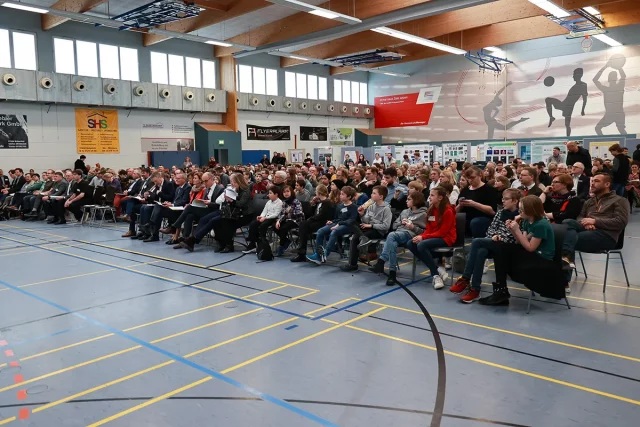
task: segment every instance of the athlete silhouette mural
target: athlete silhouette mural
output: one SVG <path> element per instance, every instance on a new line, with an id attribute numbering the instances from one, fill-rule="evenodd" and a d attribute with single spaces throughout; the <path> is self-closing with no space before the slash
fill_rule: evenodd
<path id="1" fill-rule="evenodd" d="M 508 86 L 512 85 L 512 82 L 508 82 L 504 87 L 497 92 L 494 98 L 490 103 L 483 107 L 484 119 L 488 129 L 488 139 L 493 139 L 495 131 L 501 129 L 506 130 L 510 130 L 516 125 L 530 119 L 522 117 L 518 120 L 503 125 L 499 123 L 496 117 L 500 111 L 500 107 L 502 106 L 502 101 L 500 97 Z"/>
<path id="2" fill-rule="evenodd" d="M 571 87 L 567 96 L 563 102 L 555 98 L 545 98 L 546 106 L 549 117 L 549 128 L 556 119 L 553 115 L 553 110 L 554 108 L 561 111 L 563 116 L 565 119 L 566 135 L 571 137 L 571 123 L 573 111 L 580 98 L 584 99 L 581 111 L 581 115 L 584 117 L 588 94 L 587 85 L 582 79 L 584 72 L 582 68 L 576 68 L 573 73 L 573 77 L 575 84 Z"/>
<path id="3" fill-rule="evenodd" d="M 626 80 L 626 75 L 623 69 L 627 59 L 622 55 L 618 54 L 612 56 L 605 66 L 594 76 L 593 81 L 596 86 L 603 94 L 603 98 L 605 110 L 605 114 L 595 127 L 595 130 L 598 135 L 603 135 L 602 129 L 614 123 L 618 130 L 619 134 L 626 135 L 626 116 L 624 110 L 624 95 Z M 608 85 L 604 85 L 600 81 L 601 76 L 607 68 L 611 68 L 616 71 L 611 71 L 608 76 Z M 620 77 L 618 80 L 618 72 Z"/>

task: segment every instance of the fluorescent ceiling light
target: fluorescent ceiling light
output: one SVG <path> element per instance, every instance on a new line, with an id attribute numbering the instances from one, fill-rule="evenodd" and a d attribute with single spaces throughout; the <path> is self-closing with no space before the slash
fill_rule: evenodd
<path id="1" fill-rule="evenodd" d="M 48 13 L 48 9 L 39 8 L 31 6 L 24 5 L 19 3 L 5 2 L 2 5 L 2 6 L 15 9 L 44 14 Z"/>
<path id="2" fill-rule="evenodd" d="M 266 0 L 272 3 L 298 10 L 329 19 L 333 19 L 348 24 L 357 24 L 362 22 L 361 20 L 355 17 L 336 12 L 297 0 Z"/>
<path id="3" fill-rule="evenodd" d="M 583 10 L 584 10 L 590 14 L 593 15 L 601 15 L 600 11 L 599 11 L 595 8 L 591 6 L 588 6 L 583 8 Z"/>
<path id="4" fill-rule="evenodd" d="M 380 27 L 372 29 L 373 31 L 401 39 L 414 43 L 420 44 L 425 46 L 459 55 L 466 54 L 465 50 L 454 47 L 440 43 L 424 38 L 392 29 L 387 27 Z"/>
<path id="5" fill-rule="evenodd" d="M 623 45 L 619 42 L 608 36 L 604 34 L 599 34 L 591 36 L 593 37 L 608 45 L 614 47 L 618 47 Z"/>
<path id="6" fill-rule="evenodd" d="M 500 48 L 492 46 L 488 46 L 490 47 L 486 47 L 483 49 L 492 52 L 504 52 Z"/>
<path id="7" fill-rule="evenodd" d="M 292 55 L 290 56 L 289 57 L 289 58 L 298 60 L 307 61 L 308 61 L 307 59 L 302 57 Z"/>
<path id="8" fill-rule="evenodd" d="M 558 18 L 563 18 L 571 16 L 569 12 L 549 0 L 528 0 L 533 4 L 541 8 Z"/>
<path id="9" fill-rule="evenodd" d="M 209 40 L 205 42 L 207 44 L 219 46 L 225 47 L 229 47 L 234 46 L 231 44 L 219 41 L 213 40 Z"/>

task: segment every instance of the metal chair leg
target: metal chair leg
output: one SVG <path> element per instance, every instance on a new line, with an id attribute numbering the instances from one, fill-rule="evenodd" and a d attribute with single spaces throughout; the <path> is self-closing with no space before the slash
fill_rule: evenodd
<path id="1" fill-rule="evenodd" d="M 412 269 L 412 281 L 415 281 L 416 271 L 417 265 L 417 261 L 415 255 L 413 256 Z"/>
<path id="2" fill-rule="evenodd" d="M 529 294 L 527 309 L 526 313 L 529 314 L 530 310 L 531 301 L 533 296 L 535 295 L 533 291 Z"/>
<path id="3" fill-rule="evenodd" d="M 626 281 L 628 287 L 630 287 L 629 279 L 628 278 L 626 269 L 625 264 L 623 258 L 623 256 L 621 252 L 618 252 L 622 265 Z"/>
<path id="4" fill-rule="evenodd" d="M 571 306 L 569 304 L 568 299 L 565 294 L 565 301 L 568 308 L 569 309 L 571 309 Z"/>
<path id="5" fill-rule="evenodd" d="M 584 263 L 583 258 L 580 251 L 578 253 L 581 263 L 585 277 L 586 280 L 588 277 Z"/>
<path id="6" fill-rule="evenodd" d="M 606 254 L 606 257 L 605 272 L 604 276 L 603 293 L 605 293 L 607 281 L 608 270 L 610 254 L 608 251 Z"/>

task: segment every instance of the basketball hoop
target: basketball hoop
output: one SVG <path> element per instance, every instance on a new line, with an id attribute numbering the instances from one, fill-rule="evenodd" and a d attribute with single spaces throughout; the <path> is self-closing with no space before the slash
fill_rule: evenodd
<path id="1" fill-rule="evenodd" d="M 589 52 L 591 49 L 593 45 L 593 39 L 588 35 L 586 35 L 582 41 L 581 44 L 582 50 L 585 52 Z"/>

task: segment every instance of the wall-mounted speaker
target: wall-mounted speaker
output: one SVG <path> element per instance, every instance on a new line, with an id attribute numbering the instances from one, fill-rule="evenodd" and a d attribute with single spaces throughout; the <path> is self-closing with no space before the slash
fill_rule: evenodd
<path id="1" fill-rule="evenodd" d="M 15 84 L 17 80 L 15 76 L 12 74 L 4 74 L 2 77 L 3 84 L 8 85 L 6 86 L 11 86 Z"/>
<path id="2" fill-rule="evenodd" d="M 302 102 L 299 104 L 299 108 L 303 110 L 306 110 L 308 105 L 307 104 L 306 102 Z"/>
<path id="3" fill-rule="evenodd" d="M 74 83 L 74 89 L 77 91 L 85 91 L 86 89 L 86 83 L 83 81 L 78 81 Z"/>
<path id="4" fill-rule="evenodd" d="M 255 97 L 252 97 L 250 101 L 252 106 L 258 106 L 259 104 L 259 99 Z"/>
<path id="5" fill-rule="evenodd" d="M 159 96 L 164 99 L 169 98 L 171 95 L 171 93 L 169 89 L 161 89 L 159 93 Z"/>
<path id="6" fill-rule="evenodd" d="M 357 106 L 353 107 L 353 113 L 355 114 L 359 114 L 360 110 L 361 109 Z"/>
<path id="7" fill-rule="evenodd" d="M 316 111 L 320 111 L 322 107 L 320 103 L 316 103 L 314 106 L 314 108 Z"/>
<path id="8" fill-rule="evenodd" d="M 189 101 L 193 100 L 195 95 L 194 94 L 192 91 L 185 91 L 184 95 L 184 99 L 188 101 Z"/>
<path id="9" fill-rule="evenodd" d="M 110 94 L 115 94 L 116 92 L 116 86 L 112 84 L 106 84 L 104 88 L 105 93 Z"/>
<path id="10" fill-rule="evenodd" d="M 367 115 L 371 114 L 371 109 L 370 107 L 366 107 L 364 111 Z"/>
<path id="11" fill-rule="evenodd" d="M 276 105 L 276 101 L 275 99 L 271 99 L 268 101 L 268 105 L 271 107 L 275 107 Z"/>
<path id="12" fill-rule="evenodd" d="M 240 98 L 238 96 L 236 99 L 237 104 L 238 103 L 240 102 Z"/>
<path id="13" fill-rule="evenodd" d="M 348 111 L 348 107 L 346 106 L 342 106 L 341 110 L 343 114 L 344 113 L 347 113 Z"/>
<path id="14" fill-rule="evenodd" d="M 216 98 L 216 95 L 214 93 L 210 93 L 206 95 L 208 96 L 206 97 L 208 102 L 215 102 Z"/>
<path id="15" fill-rule="evenodd" d="M 49 89 L 53 87 L 53 82 L 50 78 L 46 77 L 40 80 L 40 86 L 44 89 Z"/>
<path id="16" fill-rule="evenodd" d="M 333 104 L 329 104 L 327 108 L 329 112 L 334 112 L 335 110 L 335 106 Z"/>
<path id="17" fill-rule="evenodd" d="M 143 96 L 145 93 L 145 91 L 143 87 L 142 87 L 139 86 L 134 88 L 134 95 L 137 96 Z"/>
<path id="18" fill-rule="evenodd" d="M 293 108 L 292 107 L 292 101 L 288 100 L 285 100 L 284 103 L 284 108 L 289 109 Z"/>

